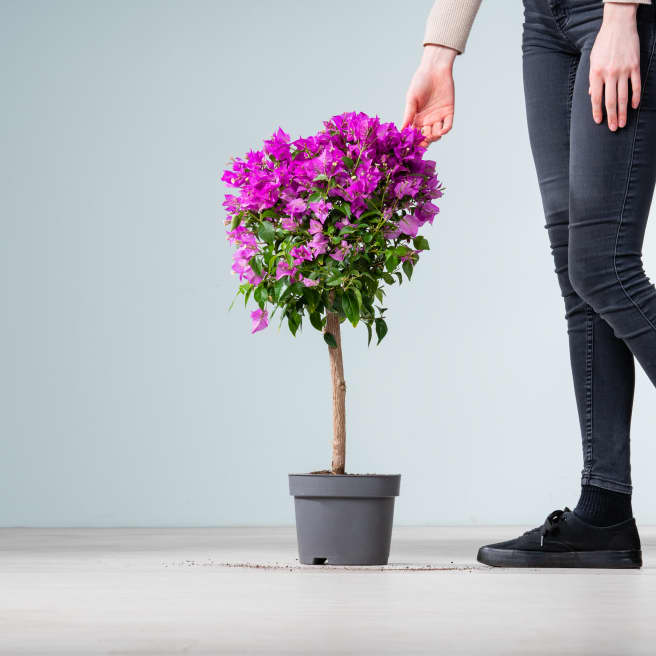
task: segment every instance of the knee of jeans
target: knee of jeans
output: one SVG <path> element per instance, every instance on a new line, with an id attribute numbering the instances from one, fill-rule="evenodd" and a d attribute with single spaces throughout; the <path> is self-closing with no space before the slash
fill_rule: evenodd
<path id="1" fill-rule="evenodd" d="M 571 285 L 576 294 L 584 301 L 595 308 L 595 302 L 599 291 L 607 286 L 608 282 L 608 276 L 611 275 L 612 269 L 611 262 L 606 266 L 601 266 L 597 258 L 578 257 L 574 258 L 570 257 L 568 264 L 568 272 Z"/>
<path id="2" fill-rule="evenodd" d="M 579 297 L 596 310 L 602 301 L 602 296 L 607 300 L 613 293 L 621 288 L 630 289 L 632 293 L 644 292 L 651 284 L 644 271 L 640 254 L 625 254 L 616 258 L 610 254 L 606 256 L 597 252 L 584 254 L 578 253 L 574 258 L 570 252 L 568 264 L 568 271 L 571 285 Z"/>

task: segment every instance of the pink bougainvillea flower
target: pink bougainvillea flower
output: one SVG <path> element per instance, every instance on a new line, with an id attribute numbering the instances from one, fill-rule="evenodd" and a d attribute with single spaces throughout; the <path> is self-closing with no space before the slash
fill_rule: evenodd
<path id="1" fill-rule="evenodd" d="M 251 267 L 247 267 L 243 273 L 243 277 L 250 283 L 254 285 L 258 285 L 263 279 L 263 278 L 254 272 Z"/>
<path id="2" fill-rule="evenodd" d="M 361 196 L 357 196 L 351 203 L 351 210 L 353 215 L 359 218 L 363 212 L 367 210 L 367 205 Z"/>
<path id="3" fill-rule="evenodd" d="M 303 245 L 301 246 L 295 247 L 290 250 L 290 253 L 294 259 L 294 264 L 299 264 L 306 260 L 310 260 L 315 259 L 310 249 L 307 246 Z"/>
<path id="4" fill-rule="evenodd" d="M 419 190 L 422 180 L 417 177 L 410 179 L 405 179 L 397 183 L 394 187 L 394 196 L 397 198 L 402 198 L 405 196 L 415 197 Z"/>
<path id="5" fill-rule="evenodd" d="M 417 206 L 414 212 L 415 216 L 420 220 L 422 225 L 427 221 L 432 224 L 435 215 L 439 212 L 439 208 L 431 203 L 430 202 Z"/>
<path id="6" fill-rule="evenodd" d="M 322 224 L 318 221 L 314 219 L 310 220 L 309 234 L 313 235 L 311 234 L 321 233 L 323 228 L 322 229 Z"/>
<path id="7" fill-rule="evenodd" d="M 301 282 L 307 287 L 313 287 L 318 285 L 319 284 L 319 280 L 315 279 L 314 280 L 306 277 L 302 277 Z"/>
<path id="8" fill-rule="evenodd" d="M 252 325 L 252 329 L 251 334 L 262 330 L 268 326 L 268 311 L 258 308 L 251 313 Z"/>
<path id="9" fill-rule="evenodd" d="M 320 201 L 310 203 L 309 206 L 314 213 L 317 218 L 323 224 L 328 216 L 329 213 L 332 208 L 332 204 L 321 199 Z"/>
<path id="10" fill-rule="evenodd" d="M 341 247 L 330 253 L 329 254 L 330 257 L 338 261 L 343 261 L 345 257 L 349 252 L 350 248 L 348 242 L 345 240 L 341 240 Z"/>
<path id="11" fill-rule="evenodd" d="M 282 128 L 278 128 L 278 129 L 269 140 L 264 141 L 265 146 L 264 151 L 278 160 L 284 160 L 290 157 L 290 148 L 289 144 L 290 140 L 290 136 L 283 131 Z"/>
<path id="12" fill-rule="evenodd" d="M 286 203 L 285 207 L 285 211 L 292 217 L 300 215 L 305 212 L 307 207 L 306 203 L 303 199 L 299 198 L 294 198 Z"/>
<path id="13" fill-rule="evenodd" d="M 291 278 L 298 269 L 295 267 L 290 267 L 286 260 L 280 259 L 277 264 L 276 273 L 275 279 L 277 280 L 289 274 Z"/>
<path id="14" fill-rule="evenodd" d="M 297 230 L 300 224 L 298 220 L 292 217 L 282 217 L 281 222 L 281 227 L 284 229 L 292 232 Z"/>
<path id="15" fill-rule="evenodd" d="M 418 229 L 420 226 L 420 222 L 418 218 L 414 215 L 405 215 L 399 222 L 399 228 L 401 233 L 414 237 L 417 235 Z"/>
<path id="16" fill-rule="evenodd" d="M 384 233 L 383 233 L 386 239 L 395 239 L 399 237 L 401 233 L 401 231 L 398 225 L 394 228 L 385 230 Z"/>
<path id="17" fill-rule="evenodd" d="M 341 230 L 344 226 L 352 225 L 351 223 L 347 217 L 344 217 L 340 220 L 335 222 L 335 226 L 339 229 Z"/>
<path id="18" fill-rule="evenodd" d="M 328 248 L 328 240 L 327 236 L 322 233 L 317 233 L 309 243 L 309 247 L 316 257 L 317 256 L 326 253 Z"/>

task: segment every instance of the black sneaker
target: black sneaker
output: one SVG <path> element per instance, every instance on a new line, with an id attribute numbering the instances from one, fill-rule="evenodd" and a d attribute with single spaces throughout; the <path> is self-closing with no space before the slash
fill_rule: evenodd
<path id="1" fill-rule="evenodd" d="M 564 567 L 587 568 L 640 568 L 642 564 L 641 545 L 634 518 L 606 527 L 600 527 L 587 524 L 567 507 L 563 510 L 556 510 L 549 515 L 543 525 L 528 531 L 515 539 L 484 546 L 479 549 L 477 560 L 485 565 L 504 567 Z"/>

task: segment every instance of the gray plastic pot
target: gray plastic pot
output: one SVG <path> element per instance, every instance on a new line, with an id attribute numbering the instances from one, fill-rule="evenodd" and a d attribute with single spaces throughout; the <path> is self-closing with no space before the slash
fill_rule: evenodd
<path id="1" fill-rule="evenodd" d="M 377 475 L 289 474 L 289 493 L 294 496 L 297 535 L 300 563 L 307 564 L 350 565 L 384 565 L 388 563 L 393 522 L 394 500 L 399 493 L 401 474 Z"/>

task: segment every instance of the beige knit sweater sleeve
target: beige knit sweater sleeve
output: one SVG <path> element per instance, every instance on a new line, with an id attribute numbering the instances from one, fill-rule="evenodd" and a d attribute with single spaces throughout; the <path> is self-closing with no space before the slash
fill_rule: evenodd
<path id="1" fill-rule="evenodd" d="M 482 0 L 435 0 L 426 23 L 424 36 L 423 45 L 434 44 L 447 46 L 456 50 L 460 53 L 464 52 L 465 46 L 471 27 Z M 626 3 L 651 4 L 651 0 L 604 0 L 604 2 L 609 1 Z"/>

